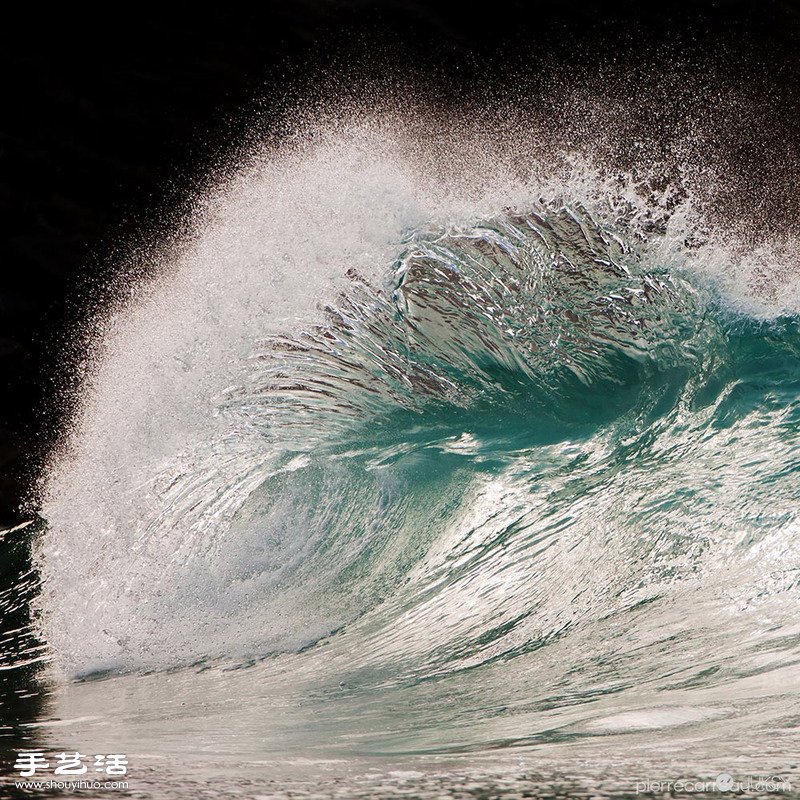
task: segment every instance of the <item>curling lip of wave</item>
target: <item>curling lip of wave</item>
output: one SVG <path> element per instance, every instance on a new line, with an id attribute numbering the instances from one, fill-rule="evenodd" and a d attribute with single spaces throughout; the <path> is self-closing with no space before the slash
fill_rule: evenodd
<path id="1" fill-rule="evenodd" d="M 692 354 L 679 337 L 677 317 L 694 302 L 688 286 L 675 278 L 643 273 L 632 250 L 580 210 L 561 209 L 502 216 L 483 224 L 446 233 L 412 235 L 394 267 L 394 279 L 384 292 L 356 279 L 327 313 L 328 322 L 298 338 L 274 337 L 265 341 L 245 384 L 218 397 L 218 411 L 231 425 L 228 433 L 184 456 L 177 466 L 154 476 L 146 491 L 158 504 L 138 520 L 126 568 L 116 592 L 118 604 L 134 599 L 141 625 L 136 648 L 176 647 L 179 658 L 224 654 L 232 603 L 250 609 L 295 602 L 301 575 L 312 588 L 299 602 L 324 607 L 282 624 L 276 608 L 266 640 L 248 644 L 254 651 L 303 645 L 368 609 L 381 589 L 370 584 L 397 581 L 411 564 L 404 554 L 397 563 L 357 564 L 358 571 L 376 570 L 355 593 L 356 605 L 328 611 L 330 590 L 380 538 L 362 517 L 361 544 L 325 565 L 318 555 L 348 536 L 354 510 L 374 514 L 365 497 L 386 510 L 378 518 L 387 531 L 392 518 L 410 540 L 421 536 L 409 528 L 411 513 L 391 510 L 384 484 L 366 486 L 334 461 L 342 446 L 367 448 L 367 470 L 378 446 L 387 448 L 376 456 L 385 461 L 426 444 L 424 436 L 443 439 L 472 412 L 475 424 L 505 411 L 522 419 L 533 436 L 554 437 L 544 430 L 549 416 L 561 424 L 589 385 L 631 385 L 657 347 L 659 370 Z M 202 605 L 206 613 L 197 620 L 204 637 L 189 627 L 169 631 L 169 643 L 158 644 L 173 606 Z M 300 504 L 309 539 L 290 542 L 286 530 L 289 504 Z M 321 485 L 334 481 L 329 500 L 309 489 L 300 493 L 294 484 L 316 471 Z M 126 654 L 134 640 L 130 633 L 114 635 L 110 624 L 101 630 L 108 645 Z M 387 431 L 371 440 L 348 429 L 380 420 Z M 318 531 L 310 518 L 347 497 L 352 507 L 333 511 Z M 167 568 L 153 593 L 151 567 L 153 549 Z M 297 462 L 297 454 L 325 441 L 327 449 L 316 452 L 316 462 Z M 101 579 L 97 590 L 99 608 L 108 608 L 108 588 Z M 235 569 L 223 562 L 237 546 L 244 550 Z M 426 431 L 408 440 L 402 426 L 410 424 Z M 361 499 L 342 489 L 342 481 L 361 488 Z M 262 636 L 264 619 L 244 620 Z M 399 411 L 413 414 L 406 422 L 392 423 Z M 462 409 L 456 421 L 446 419 L 455 409 Z"/>

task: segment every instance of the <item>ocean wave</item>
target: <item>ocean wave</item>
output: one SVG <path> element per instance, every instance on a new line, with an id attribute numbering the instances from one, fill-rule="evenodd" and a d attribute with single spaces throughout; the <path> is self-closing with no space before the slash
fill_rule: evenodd
<path id="1" fill-rule="evenodd" d="M 669 208 L 654 226 L 652 200 L 587 170 L 557 185 L 499 182 L 465 193 L 435 191 L 386 146 L 352 135 L 281 159 L 267 160 L 230 180 L 209 202 L 197 233 L 158 278 L 104 321 L 79 420 L 48 473 L 36 559 L 43 580 L 36 604 L 40 630 L 55 661 L 69 674 L 164 669 L 191 664 L 247 664 L 282 652 L 303 662 L 295 669 L 366 692 L 392 686 L 399 692 L 475 674 L 459 691 L 462 720 L 493 705 L 491 741 L 525 738 L 525 713 L 617 695 L 628 712 L 646 694 L 657 707 L 685 708 L 690 697 L 713 705 L 723 686 L 727 705 L 745 702 L 754 675 L 781 672 L 798 658 L 794 619 L 800 565 L 796 531 L 800 333 L 786 293 L 765 309 L 784 273 L 759 292 L 737 249 L 687 240 L 682 209 Z M 602 733 L 626 725 L 623 717 L 582 724 Z"/>

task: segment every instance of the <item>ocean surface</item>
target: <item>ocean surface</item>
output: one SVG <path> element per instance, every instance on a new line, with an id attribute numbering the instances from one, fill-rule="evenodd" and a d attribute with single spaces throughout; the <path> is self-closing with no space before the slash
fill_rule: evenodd
<path id="1" fill-rule="evenodd" d="M 791 242 L 753 246 L 705 220 L 701 201 L 574 159 L 560 172 L 522 171 L 513 152 L 492 172 L 475 168 L 466 142 L 454 142 L 446 179 L 378 123 L 334 127 L 232 169 L 199 199 L 184 232 L 155 247 L 145 276 L 124 279 L 115 302 L 93 322 L 76 420 L 42 476 L 36 520 L 4 538 L 31 536 L 34 567 L 1 602 L 32 604 L 32 624 L 6 635 L 15 644 L 2 669 L 20 676 L 18 696 L 35 699 L 35 711 L 1 730 L 9 793 L 19 777 L 18 752 L 39 749 L 51 765 L 32 779 L 49 780 L 58 753 L 84 753 L 90 776 L 96 754 L 125 755 L 127 788 L 75 790 L 81 797 L 568 797 L 697 796 L 698 791 L 790 796 L 799 790 L 800 526 L 800 292 Z"/>

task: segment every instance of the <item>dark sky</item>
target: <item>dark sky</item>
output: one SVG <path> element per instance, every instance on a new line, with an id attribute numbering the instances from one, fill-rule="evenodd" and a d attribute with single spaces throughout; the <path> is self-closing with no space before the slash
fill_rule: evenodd
<path id="1" fill-rule="evenodd" d="M 316 90 L 335 75 L 435 73 L 443 94 L 457 94 L 475 81 L 535 72 L 543 62 L 571 64 L 594 57 L 607 63 L 635 58 L 645 45 L 670 47 L 688 56 L 725 48 L 734 57 L 757 53 L 766 80 L 783 92 L 795 92 L 800 16 L 795 2 L 490 2 L 436 3 L 297 0 L 292 2 L 250 4 L 245 9 L 226 2 L 200 12 L 185 4 L 157 7 L 108 5 L 106 12 L 35 8 L 4 25 L 0 55 L 4 85 L 0 140 L 0 524 L 13 521 L 33 468 L 63 419 L 64 407 L 53 403 L 53 376 L 70 369 L 63 350 L 64 337 L 120 254 L 186 200 L 192 181 L 247 128 L 251 112 L 257 109 L 262 125 L 288 96 Z"/>

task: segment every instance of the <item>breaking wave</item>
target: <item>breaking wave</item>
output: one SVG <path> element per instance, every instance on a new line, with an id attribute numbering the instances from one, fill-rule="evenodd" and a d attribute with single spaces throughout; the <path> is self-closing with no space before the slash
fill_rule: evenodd
<path id="1" fill-rule="evenodd" d="M 582 724 L 582 731 L 606 732 L 657 723 L 750 716 L 756 695 L 788 720 L 797 708 L 784 678 L 798 657 L 800 347 L 796 289 L 768 255 L 722 244 L 721 236 L 687 234 L 702 227 L 692 201 L 656 202 L 638 187 L 582 165 L 548 180 L 499 172 L 490 179 L 426 180 L 416 163 L 371 129 L 335 133 L 289 153 L 255 160 L 207 198 L 184 242 L 159 256 L 161 269 L 100 323 L 79 418 L 47 476 L 42 509 L 48 525 L 35 546 L 42 583 L 36 614 L 52 657 L 69 675 L 252 663 L 283 653 L 298 673 L 375 696 L 389 687 L 427 697 L 426 722 L 413 727 L 431 748 L 463 740 L 478 712 L 491 728 L 475 735 L 481 744 L 531 737 L 531 713 L 547 714 L 549 727 L 578 724 L 576 713 L 602 697 L 615 696 L 615 713 Z"/>

